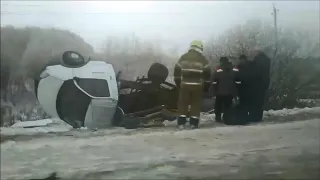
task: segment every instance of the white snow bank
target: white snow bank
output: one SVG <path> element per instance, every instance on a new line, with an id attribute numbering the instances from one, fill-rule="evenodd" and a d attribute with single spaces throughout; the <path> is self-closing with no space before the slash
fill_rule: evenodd
<path id="1" fill-rule="evenodd" d="M 23 122 L 19 122 L 15 124 L 10 127 L 0 127 L 0 134 L 5 136 L 24 135 L 32 135 L 50 133 L 65 132 L 69 131 L 73 129 L 70 125 L 59 119 L 42 119 L 44 120 L 29 121 Z M 320 107 L 315 107 L 311 108 L 301 108 L 303 109 L 296 108 L 292 109 L 274 110 L 265 111 L 264 114 L 265 117 L 280 116 L 295 115 L 301 113 L 320 113 Z M 203 124 L 210 123 L 214 120 L 215 116 L 214 114 L 210 114 L 203 113 L 201 116 L 201 123 Z M 118 128 L 114 129 L 109 129 L 95 132 L 98 133 L 104 133 L 108 132 L 108 134 L 120 133 L 130 132 L 126 130 L 122 132 L 123 128 Z M 176 125 L 176 121 L 172 122 L 166 121 L 163 123 L 167 126 Z M 80 129 L 86 131 L 88 128 L 82 128 Z M 82 131 L 81 134 L 87 134 Z M 91 131 L 87 133 L 92 133 Z"/>
<path id="2" fill-rule="evenodd" d="M 69 131 L 73 128 L 72 127 L 63 121 L 59 119 L 44 119 L 40 120 L 19 122 L 16 123 L 10 127 L 1 127 L 0 130 L 0 134 L 5 136 L 24 135 L 33 135 L 41 133 L 60 132 L 64 132 Z"/>
<path id="3" fill-rule="evenodd" d="M 35 127 L 39 127 L 48 126 L 48 125 L 53 123 L 53 120 L 51 119 L 40 119 L 42 120 L 28 121 L 21 121 L 16 123 L 11 126 L 11 127 L 16 128 L 22 128 Z"/>
<path id="4" fill-rule="evenodd" d="M 320 107 L 314 107 L 310 108 L 306 107 L 307 108 L 296 108 L 290 109 L 274 110 L 264 111 L 264 117 L 277 116 L 283 116 L 294 115 L 302 113 L 320 113 Z M 204 113 L 201 115 L 201 119 L 205 121 L 214 121 L 215 117 L 215 115 L 214 114 L 210 114 Z"/>
<path id="5" fill-rule="evenodd" d="M 320 107 L 314 107 L 310 108 L 306 107 L 307 108 L 299 108 L 287 109 L 277 110 L 273 110 L 265 111 L 264 114 L 265 117 L 272 116 L 281 116 L 294 115 L 302 113 L 320 113 Z"/>

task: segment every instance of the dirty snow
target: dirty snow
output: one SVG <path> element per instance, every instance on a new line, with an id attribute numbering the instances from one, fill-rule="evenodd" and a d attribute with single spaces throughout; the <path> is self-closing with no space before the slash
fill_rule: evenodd
<path id="1" fill-rule="evenodd" d="M 277 110 L 273 110 L 265 111 L 264 114 L 265 118 L 267 116 L 280 116 L 295 115 L 301 113 L 320 113 L 320 107 L 314 107 L 310 108 L 306 107 L 307 108 L 299 108 L 287 109 Z"/>
<path id="2" fill-rule="evenodd" d="M 23 121 L 23 122 L 21 121 L 16 123 L 11 126 L 11 127 L 16 128 L 22 128 L 35 127 L 39 127 L 46 126 L 53 123 L 54 120 L 52 119 L 40 119 L 42 120 L 30 121 Z"/>
<path id="3" fill-rule="evenodd" d="M 55 118 L 53 119 L 45 119 L 41 120 L 31 121 L 18 122 L 10 127 L 0 127 L 0 135 L 4 136 L 25 135 L 32 135 L 48 133 L 67 132 L 73 129 L 72 127 L 60 119 Z M 265 111 L 264 114 L 265 117 L 279 116 L 283 116 L 294 115 L 302 113 L 320 113 L 320 107 L 314 107 L 312 108 L 303 108 L 301 109 L 297 108 L 291 109 L 275 110 Z M 201 116 L 201 123 L 206 124 L 214 121 L 215 114 L 211 114 L 203 113 Z M 116 131 L 123 132 L 128 130 L 119 130 L 123 128 L 115 128 L 111 130 L 110 129 L 106 130 L 112 134 Z M 176 122 L 165 121 L 164 124 L 166 126 L 172 126 L 176 125 Z M 91 132 L 91 131 L 84 127 L 80 129 L 82 132 L 87 130 Z"/>
<path id="4" fill-rule="evenodd" d="M 41 120 L 18 122 L 14 124 L 10 127 L 1 127 L 0 129 L 0 133 L 2 136 L 7 135 L 5 136 L 24 135 L 33 135 L 41 133 L 46 133 L 65 132 L 69 131 L 73 128 L 72 127 L 63 121 L 59 119 L 43 119 Z"/>
<path id="5" fill-rule="evenodd" d="M 314 107 L 310 108 L 306 107 L 307 108 L 296 108 L 290 109 L 274 110 L 264 111 L 264 117 L 277 116 L 283 116 L 294 115 L 302 113 L 320 113 L 320 107 Z M 203 113 L 201 116 L 201 120 L 204 121 L 210 121 L 214 120 L 215 116 L 216 115 L 212 114 Z"/>
<path id="6" fill-rule="evenodd" d="M 54 171 L 58 171 L 58 175 L 66 179 L 116 179 L 169 179 L 203 178 L 214 179 L 232 179 L 236 177 L 246 179 L 258 179 L 262 177 L 294 178 L 303 179 L 315 179 L 319 177 L 318 168 L 320 168 L 319 161 L 319 137 L 320 119 L 306 120 L 292 123 L 261 125 L 240 127 L 236 126 L 205 129 L 140 133 L 129 135 L 112 134 L 105 136 L 82 138 L 61 136 L 52 138 L 43 138 L 18 142 L 8 141 L 1 144 L 1 179 L 9 179 L 36 178 L 43 177 Z"/>

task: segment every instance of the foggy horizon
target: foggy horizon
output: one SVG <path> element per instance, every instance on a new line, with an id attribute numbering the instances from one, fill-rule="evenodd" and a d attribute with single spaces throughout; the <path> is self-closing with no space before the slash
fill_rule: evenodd
<path id="1" fill-rule="evenodd" d="M 137 2 L 133 1 L 64 1 L 1 1 L 1 26 L 11 25 L 17 27 L 34 26 L 46 28 L 57 28 L 69 30 L 81 36 L 87 42 L 93 46 L 97 52 L 102 48 L 104 42 L 108 36 L 130 36 L 133 34 L 143 40 L 153 40 L 167 50 L 175 47 L 180 52 L 185 50 L 191 40 L 198 39 L 204 41 L 217 36 L 226 30 L 236 25 L 245 23 L 248 20 L 256 19 L 269 23 L 273 23 L 272 8 L 273 1 L 161 1 L 141 1 Z M 290 27 L 319 32 L 319 1 L 276 1 L 275 4 L 279 10 L 278 21 L 279 28 L 284 27 Z"/>

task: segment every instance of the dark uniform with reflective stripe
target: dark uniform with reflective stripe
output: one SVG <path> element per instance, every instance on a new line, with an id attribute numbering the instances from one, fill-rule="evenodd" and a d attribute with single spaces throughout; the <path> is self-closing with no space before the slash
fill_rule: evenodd
<path id="1" fill-rule="evenodd" d="M 202 97 L 204 89 L 204 85 L 205 81 L 209 82 L 211 71 L 208 62 L 201 52 L 200 52 L 195 49 L 190 49 L 186 54 L 182 55 L 175 67 L 174 73 L 175 79 L 176 84 L 180 87 L 179 94 L 178 106 L 178 110 L 181 116 L 178 119 L 178 125 L 184 125 L 186 122 L 186 118 L 190 115 L 190 125 L 198 127 L 200 114 L 200 109 Z"/>
<path id="2" fill-rule="evenodd" d="M 213 85 L 214 91 L 216 98 L 215 105 L 215 109 L 216 121 L 221 121 L 221 114 L 231 107 L 233 98 L 235 97 L 237 93 L 237 89 L 236 85 L 241 83 L 239 79 L 238 78 L 238 71 L 239 71 L 236 67 L 232 67 L 232 63 L 226 60 L 226 62 L 222 62 L 220 67 L 217 67 L 215 73 L 214 71 L 213 80 Z"/>

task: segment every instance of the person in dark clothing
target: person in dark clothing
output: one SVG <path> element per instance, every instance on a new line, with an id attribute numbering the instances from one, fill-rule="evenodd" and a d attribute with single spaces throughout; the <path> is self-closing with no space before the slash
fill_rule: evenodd
<path id="1" fill-rule="evenodd" d="M 238 66 L 239 72 L 239 78 L 241 82 L 242 83 L 237 86 L 237 90 L 239 99 L 239 105 L 241 109 L 242 113 L 245 116 L 249 114 L 250 102 L 250 100 L 251 92 L 249 91 L 251 82 L 250 83 L 250 79 L 251 73 L 250 75 L 251 67 L 251 63 L 248 59 L 246 55 L 240 55 L 239 58 L 239 62 Z M 242 117 L 245 118 L 247 117 Z"/>
<path id="2" fill-rule="evenodd" d="M 256 106 L 258 97 L 256 97 L 257 93 L 254 87 L 258 84 L 256 77 L 259 71 L 260 70 L 256 71 L 254 64 L 252 60 L 254 58 L 249 58 L 245 55 L 240 55 L 239 58 L 239 62 L 238 66 L 239 72 L 239 78 L 241 82 L 241 84 L 237 86 L 239 101 L 238 111 L 237 116 L 238 122 L 245 124 L 252 122 L 257 111 L 255 109 L 258 107 Z"/>
<path id="3" fill-rule="evenodd" d="M 248 63 L 250 64 L 250 68 L 249 72 L 247 76 L 250 76 L 246 79 L 249 79 L 249 85 L 247 89 L 249 100 L 248 105 L 249 103 L 249 121 L 252 122 L 260 122 L 262 121 L 263 113 L 263 107 L 267 91 L 269 87 L 270 79 L 270 69 L 271 61 L 264 52 L 256 49 L 255 50 L 251 52 L 252 62 Z"/>
<path id="4" fill-rule="evenodd" d="M 238 72 L 238 69 L 233 67 L 232 63 L 225 57 L 221 57 L 220 60 L 220 66 L 216 68 L 216 70 L 213 75 L 213 87 L 214 93 L 216 97 L 215 106 L 215 111 L 216 119 L 217 123 L 222 121 L 221 117 L 222 113 L 226 111 L 227 109 L 231 108 L 233 99 L 236 94 L 236 83 L 239 81 L 236 81 L 237 77 L 236 73 Z"/>

